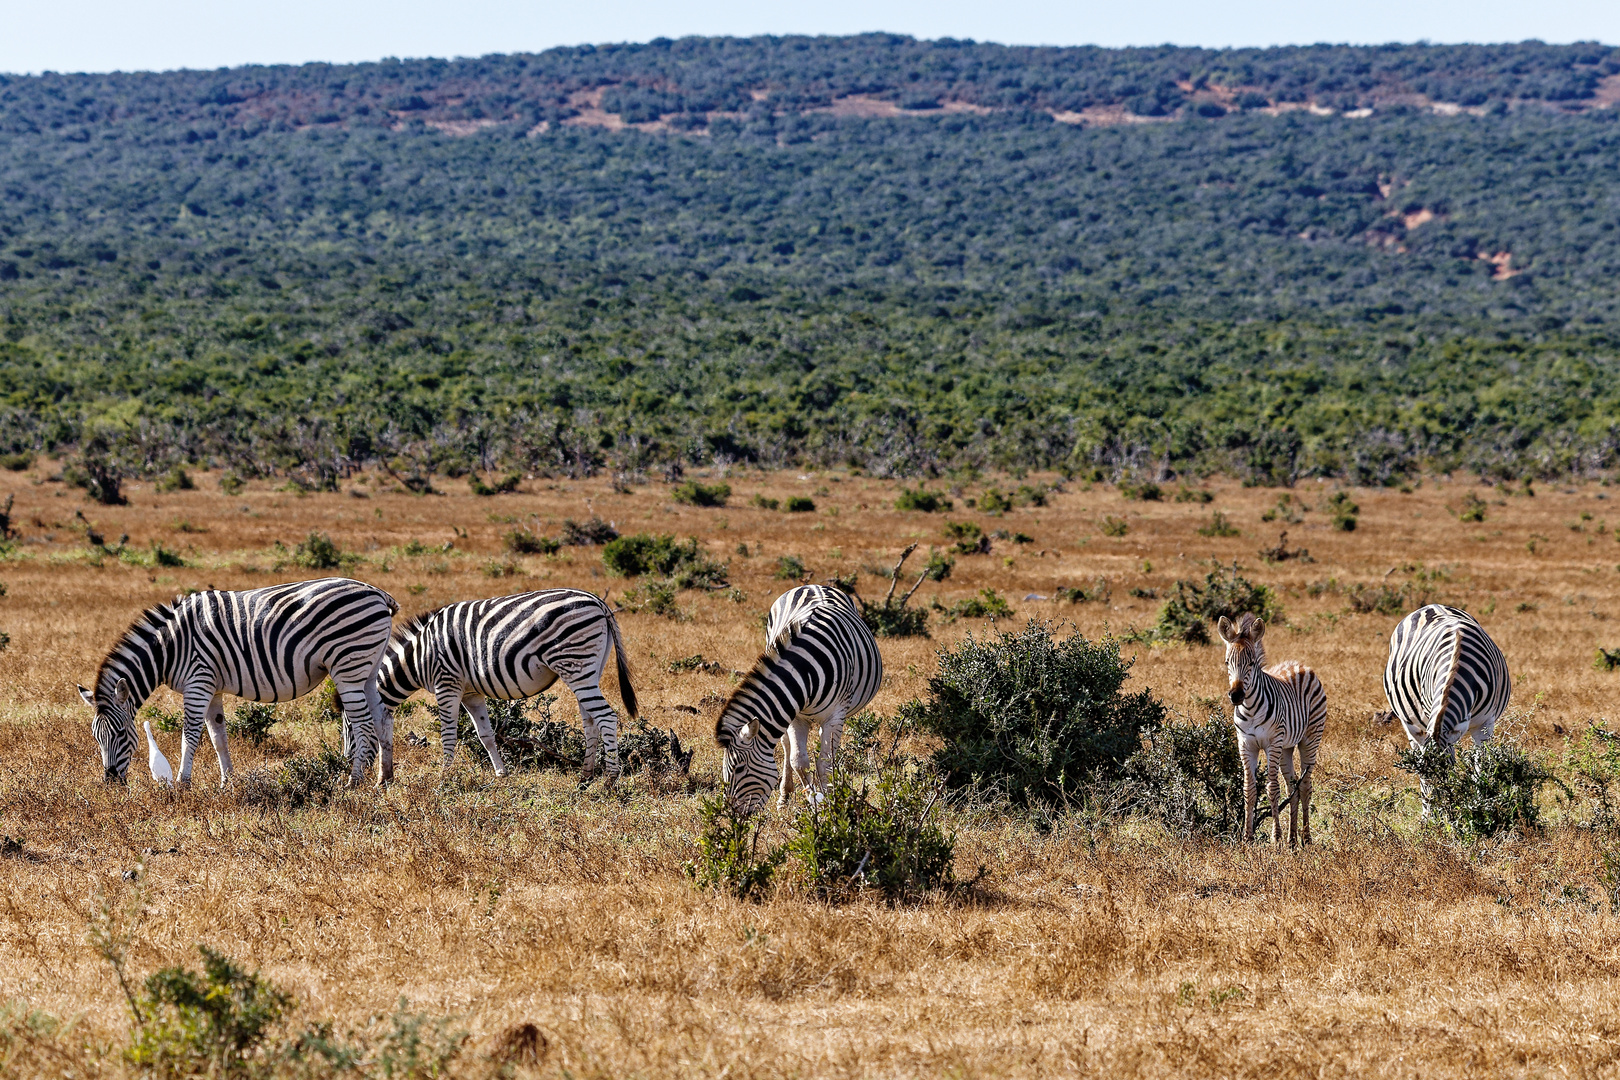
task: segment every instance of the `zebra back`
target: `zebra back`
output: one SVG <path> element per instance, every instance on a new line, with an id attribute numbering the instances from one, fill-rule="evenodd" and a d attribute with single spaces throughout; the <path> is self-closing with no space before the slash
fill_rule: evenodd
<path id="1" fill-rule="evenodd" d="M 733 802 L 748 809 L 761 803 L 776 780 L 775 749 L 787 726 L 799 715 L 841 719 L 870 702 L 882 680 L 882 661 L 874 637 L 850 599 L 843 591 L 814 584 L 791 589 L 773 604 L 767 626 L 768 646 L 723 706 L 716 723 L 716 739 L 725 752 L 724 770 Z"/>
<path id="2" fill-rule="evenodd" d="M 1488 731 L 1505 711 L 1511 695 L 1511 679 L 1503 654 L 1481 625 L 1467 612 L 1444 605 L 1428 605 L 1405 616 L 1393 631 L 1384 682 L 1387 698 L 1415 746 L 1437 737 L 1445 747 L 1453 745 L 1472 727 Z"/>

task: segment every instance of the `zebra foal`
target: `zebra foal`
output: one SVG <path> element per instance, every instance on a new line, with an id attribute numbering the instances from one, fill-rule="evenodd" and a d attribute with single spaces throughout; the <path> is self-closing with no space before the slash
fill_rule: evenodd
<path id="1" fill-rule="evenodd" d="M 1260 750 L 1265 751 L 1269 799 L 1273 812 L 1273 843 L 1281 843 L 1281 814 L 1279 810 L 1279 765 L 1290 789 L 1289 846 L 1311 842 L 1310 817 L 1311 776 L 1325 728 L 1327 699 L 1321 681 L 1312 670 L 1292 660 L 1267 668 L 1263 640 L 1265 623 L 1246 612 L 1235 626 L 1226 616 L 1218 621 L 1218 632 L 1226 644 L 1225 661 L 1229 677 L 1229 698 L 1234 706 L 1234 721 L 1245 770 L 1245 841 L 1253 841 L 1258 790 L 1258 759 Z M 1297 750 L 1302 771 L 1296 780 L 1294 758 Z"/>
<path id="2" fill-rule="evenodd" d="M 1438 604 L 1422 607 L 1404 617 L 1392 633 L 1383 684 L 1394 716 L 1399 718 L 1415 750 L 1435 739 L 1449 752 L 1466 735 L 1471 735 L 1476 746 L 1489 741 L 1496 722 L 1506 710 L 1511 694 L 1511 681 L 1504 655 L 1479 623 L 1465 611 Z"/>
<path id="3" fill-rule="evenodd" d="M 95 710 L 91 728 L 100 748 L 105 780 L 124 782 L 137 741 L 135 713 L 161 684 L 183 694 L 184 712 L 180 782 L 188 782 L 205 726 L 219 760 L 222 785 L 232 772 L 221 699 L 224 692 L 261 703 L 291 700 L 309 693 L 330 676 L 336 685 L 347 725 L 356 733 L 350 784 L 357 784 L 368 767 L 377 744 L 381 709 L 376 690 L 376 673 L 389 639 L 396 602 L 384 591 L 351 579 L 331 578 L 236 592 L 208 590 L 151 608 L 136 619 L 100 664 L 93 690 L 78 686 L 79 695 Z M 391 760 L 391 740 L 384 734 L 382 756 Z"/>
<path id="4" fill-rule="evenodd" d="M 722 708 L 716 727 L 716 738 L 723 750 L 722 773 L 728 800 L 739 813 L 752 813 L 762 806 L 777 778 L 775 749 L 785 730 L 789 733 L 789 755 L 781 770 L 779 805 L 785 805 L 792 791 L 795 770 L 803 778 L 809 767 L 808 734 L 811 721 L 820 723 L 818 761 L 813 788 L 824 792 L 845 719 L 871 701 L 882 679 L 882 660 L 874 638 L 849 596 L 837 589 L 808 584 L 787 591 L 771 605 L 767 627 L 768 647 Z"/>
<path id="5" fill-rule="evenodd" d="M 550 589 L 453 604 L 414 618 L 395 635 L 379 670 L 378 689 L 387 728 L 391 733 L 394 710 L 416 689 L 430 690 L 436 698 L 445 766 L 450 764 L 457 745 L 459 712 L 465 704 L 497 776 L 508 774 L 490 723 L 487 699 L 514 700 L 539 694 L 561 678 L 577 698 L 585 732 L 586 756 L 582 779 L 591 779 L 601 750 L 609 784 L 619 777 L 617 717 L 599 688 L 610 646 L 615 654 L 621 695 L 629 717 L 637 716 L 637 702 L 617 622 L 605 602 L 591 593 L 569 589 Z"/>

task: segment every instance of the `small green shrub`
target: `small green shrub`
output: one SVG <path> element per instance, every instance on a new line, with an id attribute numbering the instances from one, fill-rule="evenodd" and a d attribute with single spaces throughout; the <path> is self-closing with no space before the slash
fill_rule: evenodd
<path id="1" fill-rule="evenodd" d="M 891 584 L 881 604 L 871 604 L 850 590 L 861 609 L 863 620 L 876 636 L 883 637 L 927 636 L 928 614 L 926 610 L 908 607 L 909 600 L 925 580 L 941 581 L 948 576 L 954 563 L 948 559 L 940 558 L 931 550 L 928 562 L 914 584 L 903 596 L 896 600 L 895 593 L 904 564 L 918 545 L 913 544 L 904 549 L 896 565 L 886 574 Z"/>
<path id="2" fill-rule="evenodd" d="M 27 471 L 33 465 L 36 459 L 35 453 L 30 451 L 0 454 L 0 467 L 8 471 L 17 472 Z"/>
<path id="3" fill-rule="evenodd" d="M 991 539 L 978 524 L 969 522 L 945 522 L 944 531 L 947 540 L 952 542 L 954 551 L 962 555 L 987 554 L 991 551 Z"/>
<path id="4" fill-rule="evenodd" d="M 1124 498 L 1141 501 L 1160 501 L 1163 495 L 1162 490 L 1157 483 L 1149 481 L 1139 484 L 1124 482 L 1119 483 L 1119 490 Z"/>
<path id="5" fill-rule="evenodd" d="M 1303 521 L 1303 513 L 1309 509 L 1304 502 L 1285 492 L 1279 498 L 1275 506 L 1262 514 L 1261 520 L 1268 523 L 1280 520 L 1289 524 L 1296 524 Z"/>
<path id="6" fill-rule="evenodd" d="M 185 490 L 195 490 L 195 485 L 192 479 L 184 469 L 177 466 L 159 478 L 155 484 L 155 490 L 161 493 L 168 493 Z"/>
<path id="7" fill-rule="evenodd" d="M 512 472 L 491 483 L 485 483 L 476 472 L 470 472 L 468 476 L 469 487 L 473 495 L 483 497 L 512 493 L 517 490 L 523 479 L 522 472 Z"/>
<path id="8" fill-rule="evenodd" d="M 685 622 L 691 617 L 677 602 L 677 585 L 672 579 L 652 577 L 647 577 L 625 593 L 622 602 L 622 609 L 633 612 L 650 614 Z"/>
<path id="9" fill-rule="evenodd" d="M 1269 622 L 1280 620 L 1282 613 L 1274 592 L 1268 586 L 1258 585 L 1243 577 L 1235 562 L 1230 568 L 1219 565 L 1206 577 L 1202 585 L 1194 581 L 1178 580 L 1161 611 L 1157 622 L 1149 637 L 1162 641 L 1181 641 L 1191 644 L 1207 644 L 1210 638 L 1207 624 L 1222 617 L 1235 618 L 1248 611 Z"/>
<path id="10" fill-rule="evenodd" d="M 802 559 L 794 555 L 783 555 L 776 560 L 776 565 L 773 575 L 776 580 L 801 581 L 808 575 L 809 571 Z"/>
<path id="11" fill-rule="evenodd" d="M 147 978 L 137 1017 L 142 1022 L 126 1055 L 130 1063 L 160 1077 L 247 1078 L 260 1072 L 261 1047 L 293 1003 L 292 998 L 256 973 L 237 967 L 230 959 L 202 944 L 203 968 L 201 975 L 182 967 L 163 968 Z"/>
<path id="12" fill-rule="evenodd" d="M 151 555 L 151 565 L 155 567 L 166 567 L 170 568 L 183 567 L 187 565 L 184 559 L 179 553 L 166 548 L 161 542 L 153 541 Z"/>
<path id="13" fill-rule="evenodd" d="M 515 554 L 533 554 L 550 555 L 558 552 L 562 545 L 559 540 L 538 534 L 525 527 L 517 527 L 502 534 L 502 541 L 506 550 Z"/>
<path id="14" fill-rule="evenodd" d="M 697 887 L 725 892 L 744 900 L 761 898 L 789 855 L 785 847 L 772 847 L 761 855 L 759 841 L 765 822 L 763 814 L 753 819 L 734 813 L 723 792 L 703 799 L 698 810 L 702 827 L 698 837 L 698 856 L 682 868 Z"/>
<path id="15" fill-rule="evenodd" d="M 1174 500 L 1178 503 L 1186 503 L 1207 504 L 1213 501 L 1214 495 L 1207 490 L 1191 488 L 1184 485 L 1178 491 Z"/>
<path id="16" fill-rule="evenodd" d="M 264 794 L 264 802 L 294 810 L 310 805 L 326 805 L 338 794 L 350 776 L 350 765 L 341 752 L 324 743 L 316 755 L 298 755 L 288 760 L 283 766 L 280 777 L 272 789 Z"/>
<path id="17" fill-rule="evenodd" d="M 1054 591 L 1053 599 L 1060 602 L 1077 603 L 1098 602 L 1107 604 L 1111 598 L 1111 587 L 1105 578 L 1097 577 L 1089 589 L 1082 586 L 1060 587 Z"/>
<path id="18" fill-rule="evenodd" d="M 1058 640 L 1048 625 L 1031 620 L 1023 630 L 966 637 L 959 645 L 939 651 L 938 670 L 928 683 L 928 698 L 903 705 L 898 716 L 907 729 L 938 737 L 942 744 L 933 756 L 933 764 L 949 787 L 996 787 L 1017 804 L 1061 804 L 1078 797 L 1093 779 L 1117 780 L 1127 759 L 1138 750 L 1143 729 L 1164 723 L 1165 709 L 1145 690 L 1131 696 L 1121 693 L 1130 666 L 1112 640 L 1094 643 L 1077 634 Z"/>
<path id="19" fill-rule="evenodd" d="M 1397 586 L 1382 582 L 1375 586 L 1359 583 L 1352 585 L 1347 595 L 1351 610 L 1360 614 L 1374 613 L 1387 616 L 1402 614 L 1434 602 L 1434 590 L 1422 582 L 1407 581 Z"/>
<path id="20" fill-rule="evenodd" d="M 695 537 L 679 543 L 670 535 L 634 534 L 616 539 L 603 546 L 603 561 L 609 572 L 618 576 L 629 577 L 651 574 L 669 577 L 681 588 L 710 588 L 726 585 L 726 567 L 707 558 L 700 547 L 700 543 Z"/>
<path id="21" fill-rule="evenodd" d="M 1014 503 L 1020 506 L 1042 507 L 1047 505 L 1049 496 L 1049 489 L 1042 485 L 1033 486 L 1027 485 L 1020 485 L 1012 496 Z"/>
<path id="22" fill-rule="evenodd" d="M 921 487 L 915 489 L 903 488 L 895 501 L 895 509 L 902 511 L 912 511 L 930 513 L 951 509 L 953 504 L 950 499 L 936 492 L 931 492 Z"/>
<path id="23" fill-rule="evenodd" d="M 1328 500 L 1328 507 L 1332 515 L 1332 521 L 1334 528 L 1340 531 L 1350 532 L 1356 529 L 1359 506 L 1352 501 L 1348 493 L 1344 491 L 1337 491 Z"/>
<path id="24" fill-rule="evenodd" d="M 1231 524 L 1226 515 L 1220 509 L 1213 512 L 1211 520 L 1197 530 L 1198 534 L 1205 537 L 1233 537 L 1241 535 L 1240 530 Z"/>
<path id="25" fill-rule="evenodd" d="M 245 488 L 245 481 L 235 473 L 227 471 L 219 479 L 219 485 L 224 494 L 233 497 L 240 494 Z"/>
<path id="26" fill-rule="evenodd" d="M 1011 618 L 1013 612 L 1006 600 L 992 588 L 986 587 L 976 596 L 960 600 L 948 608 L 936 603 L 936 610 L 942 611 L 947 622 L 952 622 L 961 618 Z"/>
<path id="27" fill-rule="evenodd" d="M 143 721 L 150 721 L 155 731 L 170 733 L 181 731 L 183 722 L 183 714 L 179 711 L 166 710 L 156 706 L 149 705 L 142 708 L 139 714 L 139 719 Z"/>
<path id="28" fill-rule="evenodd" d="M 63 470 L 64 483 L 84 489 L 90 498 L 103 505 L 126 505 L 127 499 L 122 495 L 121 485 L 124 478 L 122 468 L 103 454 L 92 451 L 87 451 Z"/>
<path id="29" fill-rule="evenodd" d="M 723 507 L 732 493 L 730 486 L 723 482 L 709 485 L 694 481 L 688 481 L 675 487 L 670 494 L 674 502 L 701 507 Z"/>
<path id="30" fill-rule="evenodd" d="M 723 674 L 726 670 L 724 666 L 718 662 L 706 659 L 703 654 L 699 653 L 691 656 L 670 661 L 666 666 L 666 670 L 672 674 L 681 674 L 693 672 L 700 672 L 710 674 Z"/>
<path id="31" fill-rule="evenodd" d="M 1564 772 L 1593 802 L 1594 810 L 1591 826 L 1601 829 L 1613 829 L 1620 825 L 1620 763 L 1620 734 L 1609 731 L 1605 723 L 1589 722 L 1587 730 L 1569 739 L 1564 749 Z"/>
<path id="32" fill-rule="evenodd" d="M 785 510 L 791 513 L 814 512 L 816 508 L 816 504 L 811 498 L 802 496 L 793 496 L 786 499 Z"/>
<path id="33" fill-rule="evenodd" d="M 780 507 L 780 500 L 756 493 L 750 501 L 751 505 L 757 508 L 772 511 L 777 511 Z"/>
<path id="34" fill-rule="evenodd" d="M 795 833 L 785 846 L 812 891 L 826 901 L 845 900 L 861 889 L 871 888 L 891 903 L 905 902 L 954 884 L 955 838 L 931 816 L 944 791 L 941 784 L 925 770 L 892 763 L 880 769 L 875 779 L 858 779 L 846 769 L 834 769 L 823 801 L 808 803 L 797 819 Z"/>
<path id="35" fill-rule="evenodd" d="M 1501 736 L 1481 746 L 1446 748 L 1433 738 L 1421 748 L 1404 750 L 1396 757 L 1396 768 L 1415 774 L 1424 783 L 1428 808 L 1461 837 L 1490 837 L 1516 827 L 1534 828 L 1540 825 L 1537 798 L 1541 788 L 1549 784 L 1565 787 L 1548 768 L 1530 757 L 1514 740 Z"/>
<path id="36" fill-rule="evenodd" d="M 1129 524 L 1125 519 L 1107 515 L 1100 526 L 1102 533 L 1106 536 L 1115 538 L 1124 537 L 1129 531 Z"/>
<path id="37" fill-rule="evenodd" d="M 1620 667 L 1620 649 L 1609 650 L 1599 646 L 1596 650 L 1594 666 L 1598 671 L 1613 671 Z"/>
<path id="38" fill-rule="evenodd" d="M 569 546 L 593 546 L 604 545 L 619 538 L 619 534 L 616 528 L 610 523 L 597 516 L 593 516 L 585 522 L 579 523 L 569 519 L 564 519 L 561 535 L 561 544 Z"/>
<path id="39" fill-rule="evenodd" d="M 1242 819 L 1244 771 L 1233 723 L 1221 709 L 1212 706 L 1203 722 L 1177 724 L 1167 723 L 1145 729 L 1142 748 L 1127 760 L 1124 774 L 1132 787 L 1132 803 L 1137 810 L 1163 822 L 1168 827 L 1186 835 L 1199 832 L 1234 833 Z"/>
<path id="40" fill-rule="evenodd" d="M 1013 505 L 1012 500 L 995 488 L 990 488 L 985 490 L 977 500 L 977 509 L 993 516 L 999 516 L 1012 509 Z"/>
<path id="41" fill-rule="evenodd" d="M 302 568 L 318 570 L 337 569 L 358 562 L 358 556 L 344 551 L 325 533 L 312 532 L 293 549 L 289 561 L 294 565 Z"/>
<path id="42" fill-rule="evenodd" d="M 519 567 L 510 558 L 505 559 L 493 559 L 485 561 L 481 567 L 481 573 L 485 576 L 492 579 L 501 579 L 516 576 L 519 572 Z"/>
<path id="43" fill-rule="evenodd" d="M 1487 517 L 1488 504 L 1475 493 L 1470 492 L 1465 497 L 1458 513 L 1459 521 L 1466 523 L 1476 523 L 1483 522 Z"/>
<path id="44" fill-rule="evenodd" d="M 255 747 L 261 746 L 270 738 L 270 730 L 278 719 L 274 706 L 268 703 L 249 701 L 243 701 L 238 703 L 233 713 L 227 720 L 226 726 L 228 734 L 244 737 Z"/>
<path id="45" fill-rule="evenodd" d="M 553 769 L 565 772 L 577 771 L 583 766 L 585 758 L 584 736 L 581 727 L 553 719 L 554 696 L 544 693 L 535 698 L 510 700 L 487 699 L 491 727 L 504 761 L 512 770 L 534 770 Z M 491 767 L 469 715 L 464 708 L 458 720 L 458 739 L 467 746 L 470 758 L 482 768 Z"/>

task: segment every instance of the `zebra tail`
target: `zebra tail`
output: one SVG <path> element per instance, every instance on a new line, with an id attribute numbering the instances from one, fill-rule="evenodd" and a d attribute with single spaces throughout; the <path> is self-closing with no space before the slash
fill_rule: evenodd
<path id="1" fill-rule="evenodd" d="M 638 718 L 638 701 L 631 679 L 631 674 L 620 631 L 614 616 L 610 609 L 606 615 L 615 653 L 616 667 L 622 700 L 629 718 Z"/>

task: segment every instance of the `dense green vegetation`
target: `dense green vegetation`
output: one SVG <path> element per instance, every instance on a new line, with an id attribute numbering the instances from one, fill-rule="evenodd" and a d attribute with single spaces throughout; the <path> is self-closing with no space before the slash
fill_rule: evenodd
<path id="1" fill-rule="evenodd" d="M 1034 50 L 871 38 L 696 42 L 465 61 L 123 76 L 45 76 L 0 86 L 0 451 L 89 445 L 93 459 L 147 474 L 206 459 L 247 474 L 280 468 L 324 484 L 356 462 L 380 457 L 407 478 L 471 468 L 642 469 L 670 460 L 844 461 L 907 475 L 986 464 L 1142 471 L 1225 467 L 1270 483 L 1317 471 L 1380 483 L 1422 467 L 1467 467 L 1511 475 L 1607 469 L 1616 455 L 1620 125 L 1613 109 L 1554 110 L 1545 102 L 1585 100 L 1620 55 L 1601 46 L 1280 50 Z M 717 87 L 772 86 L 786 104 L 681 103 L 701 133 L 616 131 L 562 124 L 571 92 L 654 83 L 668 65 Z M 1361 104 L 1412 94 L 1499 106 L 1471 116 L 1383 104 L 1366 118 L 1199 109 L 1197 85 L 1242 86 L 1266 99 Z M 1056 123 L 1039 109 L 1129 103 L 1132 79 L 1188 82 L 1167 122 L 1092 128 Z M 805 109 L 850 91 L 896 98 L 907 88 L 1002 109 L 984 116 L 929 108 L 898 118 L 858 119 Z M 463 138 L 398 121 L 503 88 L 504 122 Z M 349 102 L 300 131 L 264 102 L 320 99 Z"/>

